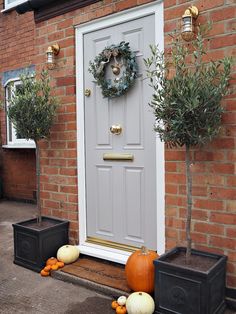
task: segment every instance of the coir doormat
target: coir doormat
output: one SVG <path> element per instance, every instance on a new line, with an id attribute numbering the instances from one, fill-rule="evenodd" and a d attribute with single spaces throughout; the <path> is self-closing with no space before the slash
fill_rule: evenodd
<path id="1" fill-rule="evenodd" d="M 127 284 L 125 274 L 125 269 L 123 265 L 118 264 L 86 256 L 81 256 L 77 261 L 71 264 L 65 266 L 61 271 L 99 284 L 107 286 L 129 293 L 131 293 L 131 291 Z"/>

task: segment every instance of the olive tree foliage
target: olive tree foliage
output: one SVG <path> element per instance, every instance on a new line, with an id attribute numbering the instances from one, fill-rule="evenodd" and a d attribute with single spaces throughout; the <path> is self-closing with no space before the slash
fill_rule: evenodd
<path id="1" fill-rule="evenodd" d="M 158 49 L 158 46 L 151 46 L 151 56 L 144 60 L 150 85 L 153 89 L 152 101 L 149 105 L 152 107 L 156 122 L 154 128 L 159 135 L 161 140 L 165 142 L 169 147 L 185 146 L 186 158 L 187 211 L 186 235 L 187 245 L 187 263 L 189 263 L 191 251 L 191 224 L 192 202 L 192 178 L 190 166 L 191 160 L 190 149 L 197 145 L 204 145 L 216 137 L 220 129 L 223 109 L 221 105 L 222 97 L 227 94 L 228 90 L 232 60 L 226 57 L 222 60 L 205 62 L 203 57 L 207 55 L 204 37 L 206 30 L 199 28 L 196 38 L 190 44 L 186 44 L 178 35 L 172 37 L 172 43 L 170 48 L 170 52 L 166 54 Z"/>
<path id="2" fill-rule="evenodd" d="M 49 77 L 46 71 L 42 71 L 40 80 L 33 79 L 29 74 L 25 74 L 20 77 L 21 81 L 20 88 L 13 92 L 13 95 L 9 101 L 9 107 L 8 114 L 9 118 L 13 123 L 16 130 L 23 138 L 34 140 L 36 142 L 49 136 L 51 127 L 53 123 L 54 119 L 57 102 L 55 98 L 51 96 L 51 88 L 49 82 Z"/>
<path id="3" fill-rule="evenodd" d="M 38 218 L 39 222 L 41 222 L 40 189 L 40 163 L 39 140 L 48 138 L 50 134 L 50 130 L 53 124 L 58 102 L 56 98 L 51 95 L 50 80 L 47 71 L 43 70 L 39 79 L 34 78 L 28 74 L 24 74 L 20 76 L 21 83 L 19 88 L 13 91 L 9 100 L 8 114 L 10 121 L 14 124 L 17 134 L 20 134 L 22 138 L 30 139 L 34 141 L 36 146 L 36 158 L 37 192 Z"/>

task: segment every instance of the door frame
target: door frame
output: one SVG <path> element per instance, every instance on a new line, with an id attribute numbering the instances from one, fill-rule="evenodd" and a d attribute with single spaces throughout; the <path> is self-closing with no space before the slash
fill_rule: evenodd
<path id="1" fill-rule="evenodd" d="M 92 256 L 120 263 L 125 264 L 128 258 L 131 253 L 112 248 L 86 242 L 86 211 L 85 156 L 85 134 L 84 129 L 85 125 L 84 118 L 84 70 L 83 66 L 84 61 L 83 54 L 83 36 L 87 33 L 100 29 L 110 27 L 128 21 L 154 14 L 155 16 L 155 42 L 159 44 L 159 49 L 164 50 L 164 33 L 163 0 L 152 2 L 148 4 L 140 6 L 134 8 L 86 23 L 86 24 L 75 26 L 76 48 L 75 52 L 76 56 L 76 107 L 77 129 L 77 166 L 78 172 L 77 176 L 78 180 L 78 208 L 79 230 L 79 248 L 81 253 Z M 156 206 L 157 210 L 157 250 L 158 254 L 164 253 L 165 249 L 165 200 L 164 202 L 165 192 L 164 165 L 164 146 L 157 134 L 156 139 L 156 150 L 158 153 L 156 159 L 156 192 L 157 202 Z M 160 30 L 159 34 L 156 30 Z"/>

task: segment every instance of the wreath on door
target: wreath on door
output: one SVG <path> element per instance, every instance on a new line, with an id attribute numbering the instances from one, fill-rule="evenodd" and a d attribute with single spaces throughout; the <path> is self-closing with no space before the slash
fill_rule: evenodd
<path id="1" fill-rule="evenodd" d="M 112 98 L 120 96 L 126 93 L 134 83 L 137 73 L 138 68 L 134 52 L 132 52 L 129 46 L 129 43 L 123 41 L 118 45 L 113 44 L 105 48 L 100 54 L 95 57 L 94 61 L 89 63 L 89 72 L 91 72 L 95 79 L 99 87 L 101 87 L 103 96 L 105 97 Z M 115 77 L 106 79 L 105 75 L 106 73 L 106 68 L 110 65 L 112 73 Z"/>

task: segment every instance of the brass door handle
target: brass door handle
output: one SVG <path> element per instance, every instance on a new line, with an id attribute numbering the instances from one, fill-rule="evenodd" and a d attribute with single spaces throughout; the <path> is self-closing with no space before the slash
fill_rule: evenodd
<path id="1" fill-rule="evenodd" d="M 87 88 L 86 90 L 85 88 L 84 94 L 87 98 L 88 97 L 91 95 L 91 90 Z"/>
<path id="2" fill-rule="evenodd" d="M 117 135 L 121 134 L 122 130 L 122 129 L 121 125 L 112 125 L 110 128 L 110 132 L 113 134 Z"/>

